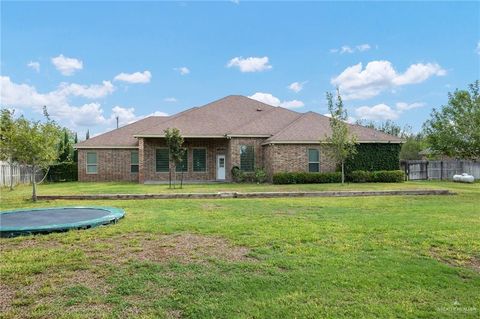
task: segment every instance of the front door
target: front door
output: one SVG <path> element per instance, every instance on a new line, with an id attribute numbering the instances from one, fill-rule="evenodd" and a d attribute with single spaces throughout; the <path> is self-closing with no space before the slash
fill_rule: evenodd
<path id="1" fill-rule="evenodd" d="M 226 166 L 225 159 L 225 155 L 217 155 L 216 165 L 217 169 L 216 178 L 218 180 L 225 180 L 225 172 Z"/>

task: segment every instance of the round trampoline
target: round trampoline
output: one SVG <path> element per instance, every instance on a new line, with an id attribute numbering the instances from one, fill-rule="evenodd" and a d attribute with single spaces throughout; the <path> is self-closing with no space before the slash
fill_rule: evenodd
<path id="1" fill-rule="evenodd" d="M 66 231 L 72 229 L 86 229 L 102 225 L 115 223 L 124 216 L 125 212 L 122 209 L 110 207 L 56 207 L 52 208 L 41 208 L 6 211 L 0 213 L 0 237 L 12 237 L 20 235 Z"/>

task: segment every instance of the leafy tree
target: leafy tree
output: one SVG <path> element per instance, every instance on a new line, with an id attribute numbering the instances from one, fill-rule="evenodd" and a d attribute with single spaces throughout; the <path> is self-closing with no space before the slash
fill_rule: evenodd
<path id="1" fill-rule="evenodd" d="M 333 93 L 327 92 L 326 95 L 329 111 L 331 115 L 330 120 L 330 125 L 332 133 L 331 136 L 326 136 L 326 142 L 330 144 L 331 148 L 328 154 L 336 163 L 341 165 L 342 179 L 342 185 L 345 180 L 344 164 L 346 159 L 356 154 L 356 136 L 349 133 L 349 128 L 347 122 L 346 123 L 348 116 L 339 91 L 337 87 L 337 97 L 335 102 L 334 100 Z"/>
<path id="2" fill-rule="evenodd" d="M 10 190 L 13 190 L 13 167 L 15 160 L 17 156 L 17 147 L 15 144 L 15 135 L 17 134 L 17 130 L 15 124 L 14 115 L 14 111 L 7 109 L 1 109 L 0 122 L 0 160 L 4 161 L 8 163 L 10 168 Z"/>
<path id="3" fill-rule="evenodd" d="M 39 121 L 29 121 L 22 116 L 15 121 L 15 125 L 18 133 L 15 136 L 15 145 L 17 145 L 17 152 L 16 154 L 18 162 L 30 166 L 32 171 L 32 200 L 36 202 L 36 182 L 35 177 L 37 170 L 47 167 L 57 159 L 58 153 L 58 146 L 61 135 L 61 131 L 59 127 L 54 121 L 50 119 L 45 107 L 44 108 L 44 115 L 47 120 L 43 123 Z"/>
<path id="4" fill-rule="evenodd" d="M 72 161 L 74 156 L 74 152 L 72 142 L 72 134 L 67 128 L 63 128 L 62 131 L 62 138 L 59 144 L 58 151 L 59 153 L 58 158 L 58 162 L 62 163 L 65 162 L 70 162 Z"/>
<path id="5" fill-rule="evenodd" d="M 75 148 L 73 152 L 73 162 L 78 163 L 78 150 Z M 78 142 L 78 137 L 76 132 L 75 131 L 74 140 L 74 141 L 75 146 Z"/>
<path id="6" fill-rule="evenodd" d="M 430 119 L 424 123 L 424 129 L 426 137 L 431 149 L 435 152 L 446 156 L 468 159 L 476 159 L 480 158 L 480 93 L 479 95 L 480 84 L 479 79 L 470 85 L 468 90 L 457 90 L 453 93 L 448 93 L 448 101 L 447 105 L 442 106 L 440 110 L 433 109 Z"/>
<path id="7" fill-rule="evenodd" d="M 168 128 L 164 131 L 166 143 L 169 150 L 169 161 L 171 165 L 169 165 L 169 187 L 173 186 L 172 185 L 172 172 L 173 170 L 174 179 L 173 188 L 175 188 L 176 174 L 176 166 L 182 162 L 185 151 L 183 147 L 184 140 L 180 133 L 180 131 L 176 128 Z M 182 183 L 181 188 L 183 184 L 183 171 L 182 173 Z"/>
<path id="8" fill-rule="evenodd" d="M 427 146 L 424 136 L 422 134 L 418 134 L 414 135 L 413 134 L 406 137 L 405 141 L 402 146 L 400 153 L 400 160 L 417 160 L 421 159 L 420 152 L 426 148 Z"/>

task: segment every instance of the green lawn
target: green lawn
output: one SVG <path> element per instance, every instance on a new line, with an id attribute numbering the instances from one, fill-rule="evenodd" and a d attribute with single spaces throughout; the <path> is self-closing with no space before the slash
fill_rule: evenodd
<path id="1" fill-rule="evenodd" d="M 194 192 L 231 190 L 240 191 L 445 188 L 457 192 L 455 196 L 410 196 L 334 198 L 184 200 L 69 201 L 29 202 L 29 187 L 20 187 L 13 192 L 1 189 L 1 209 L 72 205 L 110 205 L 124 208 L 128 214 L 119 224 L 83 231 L 0 240 L 0 317 L 9 318 L 96 318 L 210 318 L 359 318 L 480 318 L 480 184 L 467 185 L 444 182 L 410 182 L 401 184 L 297 185 L 236 185 L 232 184 L 188 185 L 181 191 Z M 39 186 L 39 194 L 102 193 L 152 193 L 169 191 L 165 185 L 66 183 Z"/>

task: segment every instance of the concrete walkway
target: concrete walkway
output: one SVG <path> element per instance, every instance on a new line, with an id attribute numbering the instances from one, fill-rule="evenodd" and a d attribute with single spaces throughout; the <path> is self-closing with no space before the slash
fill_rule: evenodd
<path id="1" fill-rule="evenodd" d="M 69 195 L 38 195 L 38 200 L 55 200 L 59 199 L 70 200 L 117 200 L 140 199 L 214 199 L 237 198 L 277 198 L 300 197 L 345 197 L 368 196 L 394 196 L 417 195 L 452 195 L 456 194 L 448 190 L 438 189 L 440 190 L 395 190 L 373 191 L 325 191 L 271 192 L 228 192 L 206 193 L 168 193 L 146 194 L 101 194 Z"/>

